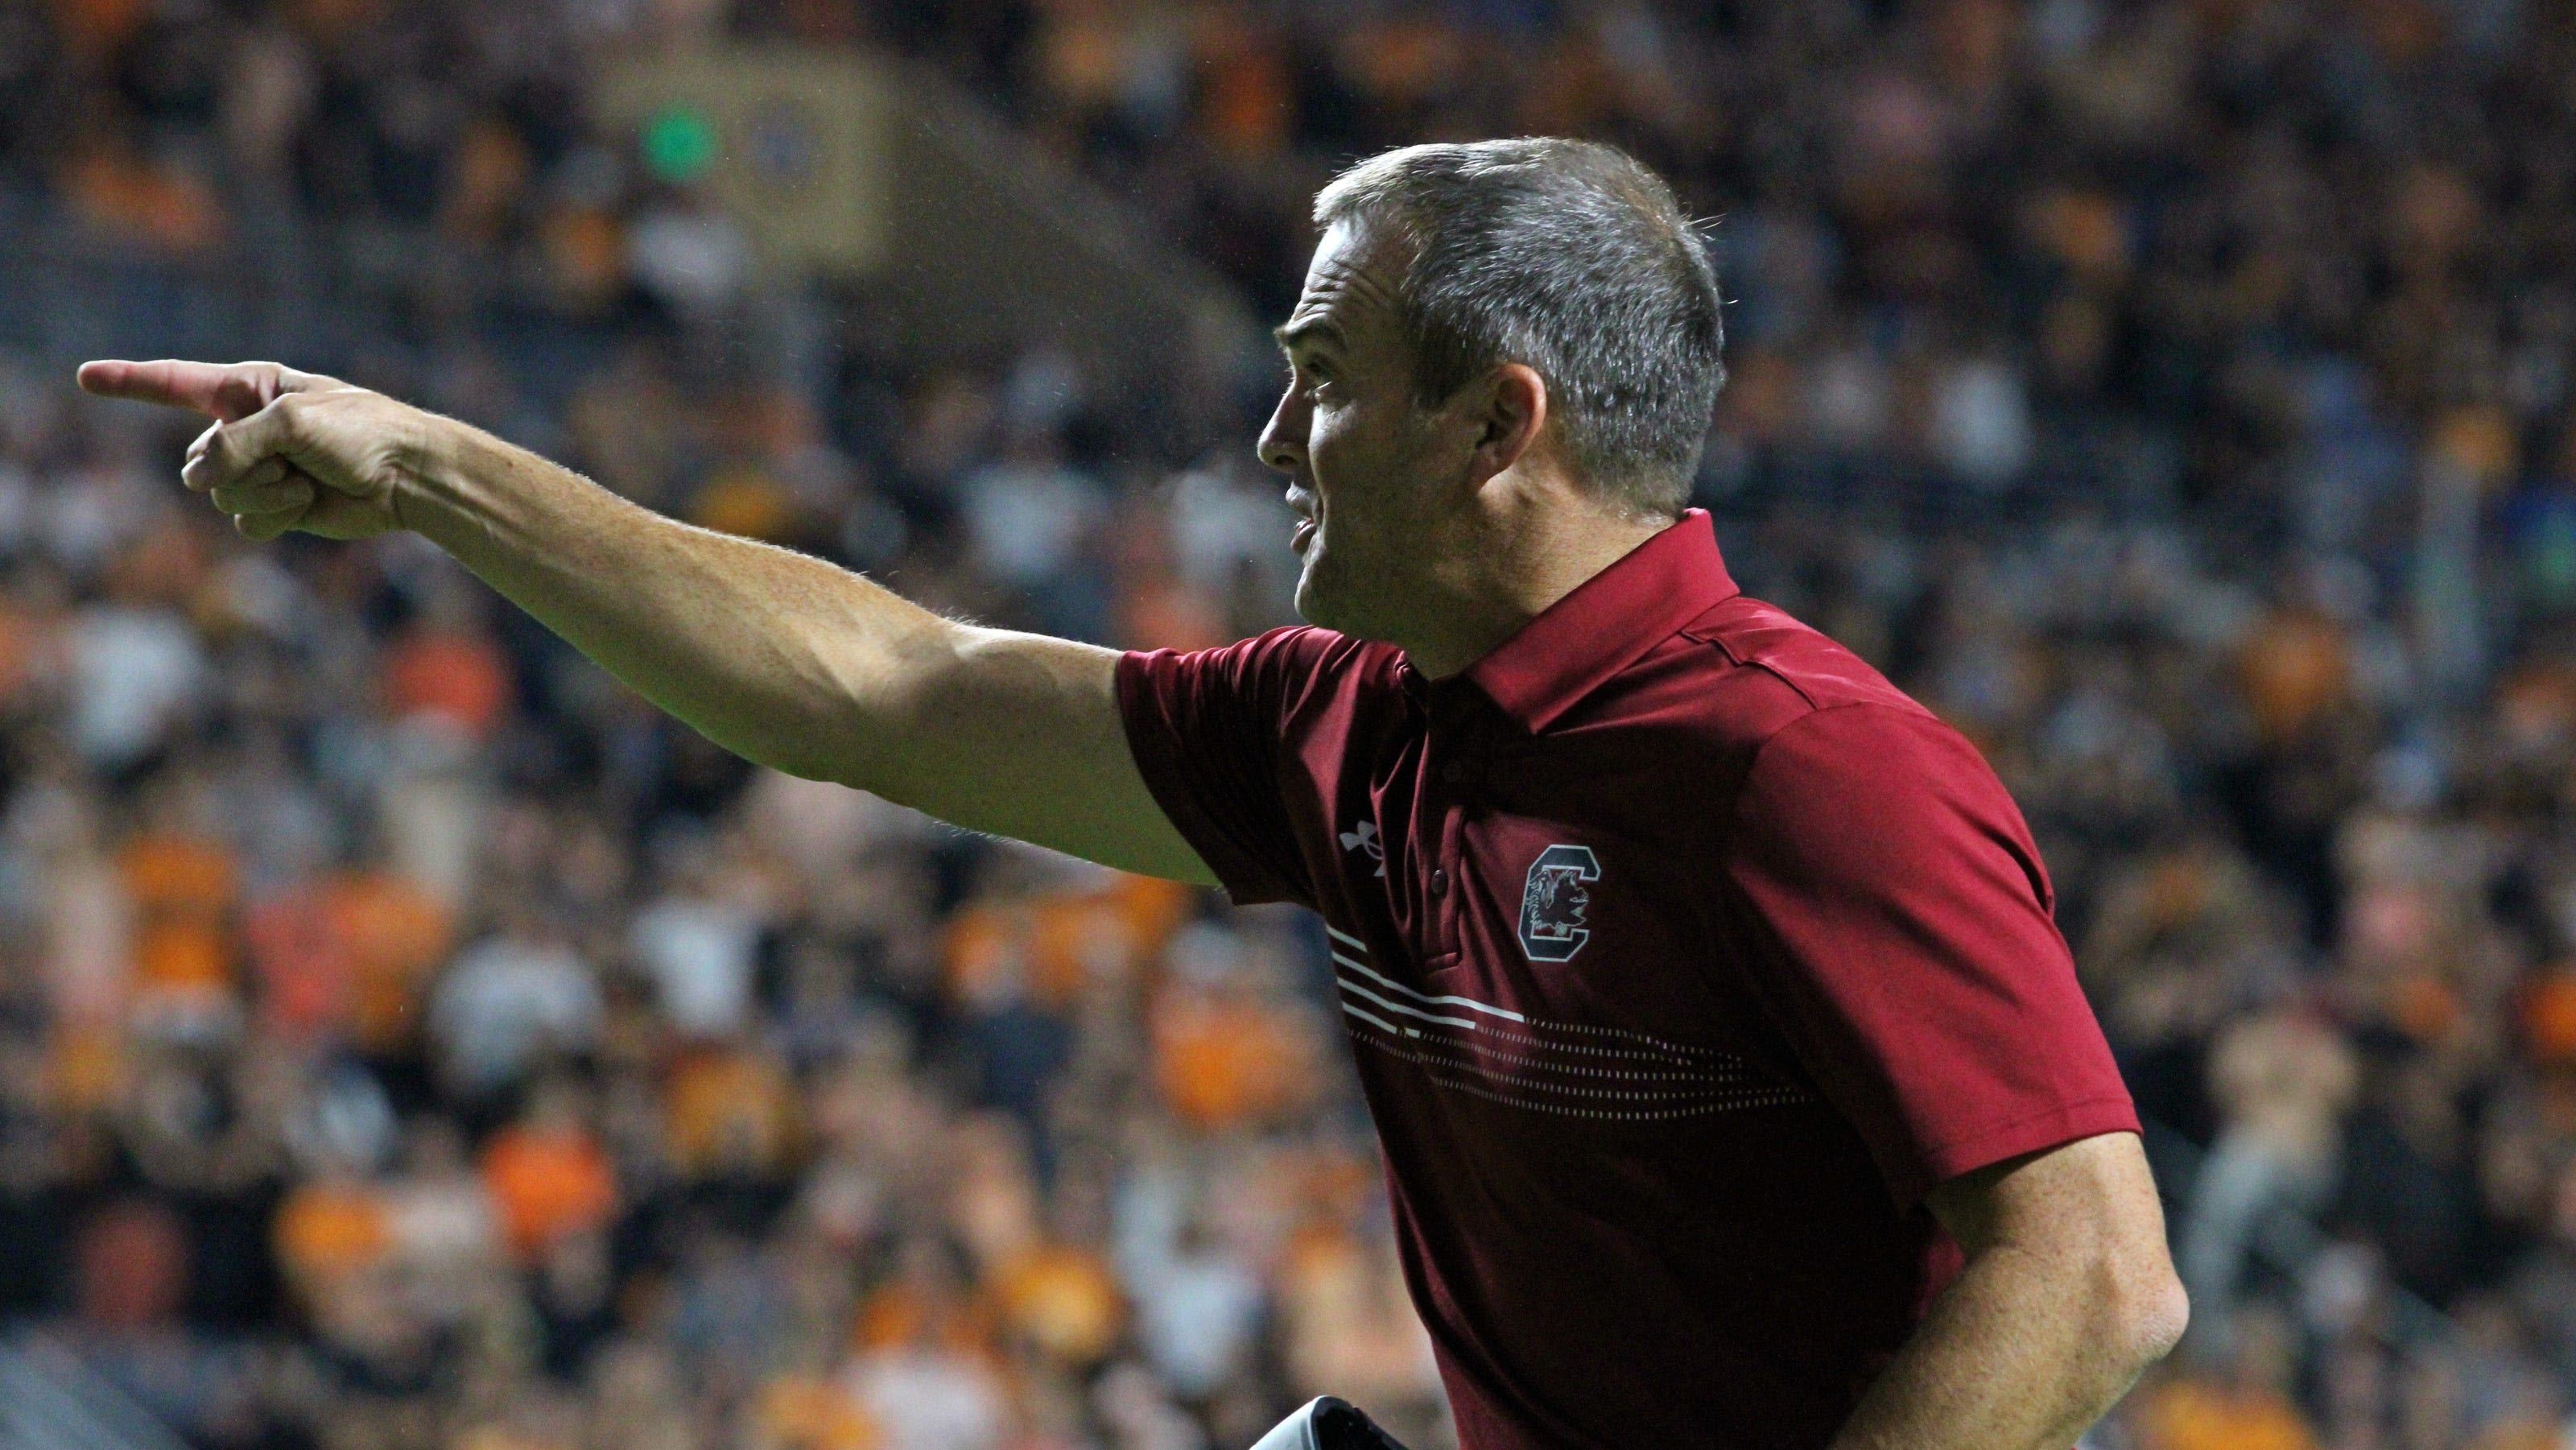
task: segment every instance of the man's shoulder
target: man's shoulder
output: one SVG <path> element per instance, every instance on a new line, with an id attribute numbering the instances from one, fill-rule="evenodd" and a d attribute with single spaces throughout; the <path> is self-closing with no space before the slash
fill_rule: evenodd
<path id="1" fill-rule="evenodd" d="M 1220 646 L 1190 650 L 1132 651 L 1120 664 L 1121 706 L 1130 716 L 1187 713 L 1199 730 L 1225 720 L 1272 740 L 1308 741 L 1345 735 L 1372 720 L 1385 719 L 1402 692 L 1399 683 L 1400 650 L 1318 627 L 1290 624 Z"/>
<path id="2" fill-rule="evenodd" d="M 1768 603 L 1739 594 L 1721 602 L 1680 628 L 1661 662 L 1673 676 L 1692 715 L 1731 744 L 1751 751 L 1785 728 L 1818 713 L 1864 707 L 1854 717 L 1902 730 L 1914 722 L 1935 722 L 1931 713 L 1851 650 Z"/>
<path id="3" fill-rule="evenodd" d="M 1720 604 L 1676 634 L 1702 656 L 1695 666 L 1709 683 L 1698 692 L 1707 703 L 1702 712 L 1735 764 L 1738 786 L 1760 776 L 1770 794 L 1813 804 L 1839 794 L 1855 806 L 1885 813 L 1940 801 L 2012 817 L 2019 833 L 2018 816 L 2001 784 L 1971 741 L 1847 648 L 1769 604 L 1739 596 Z"/>

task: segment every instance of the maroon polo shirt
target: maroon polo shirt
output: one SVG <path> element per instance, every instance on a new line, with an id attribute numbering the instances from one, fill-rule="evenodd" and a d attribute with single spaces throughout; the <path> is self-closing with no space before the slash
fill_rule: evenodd
<path id="1" fill-rule="evenodd" d="M 1468 1448 L 1825 1447 L 1961 1260 L 1920 1200 L 1931 1184 L 2011 1156 L 2138 1124 L 2051 916 L 2051 889 L 2018 811 L 1969 744 L 1840 645 L 1736 590 L 1697 511 L 1584 584 L 1458 677 L 1427 681 L 1395 649 L 1309 628 L 1282 629 L 1217 651 L 1126 655 L 1117 678 L 1134 758 L 1162 807 L 1238 901 L 1298 901 L 1328 926 L 1339 1007 L 1385 1151 L 1402 1260 Z"/>

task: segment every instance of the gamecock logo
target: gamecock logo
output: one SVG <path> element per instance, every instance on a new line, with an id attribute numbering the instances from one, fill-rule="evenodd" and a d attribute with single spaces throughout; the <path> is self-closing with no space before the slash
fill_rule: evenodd
<path id="1" fill-rule="evenodd" d="M 1517 934 L 1527 956 L 1534 961 L 1559 963 L 1571 960 L 1589 939 L 1588 912 L 1590 901 L 1587 885 L 1600 879 L 1598 861 L 1590 847 L 1556 843 L 1545 848 L 1528 869 Z"/>

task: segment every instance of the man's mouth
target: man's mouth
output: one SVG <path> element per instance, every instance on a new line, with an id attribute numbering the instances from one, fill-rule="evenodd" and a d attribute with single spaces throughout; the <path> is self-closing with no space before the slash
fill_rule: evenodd
<path id="1" fill-rule="evenodd" d="M 1292 530 L 1291 550 L 1302 554 L 1321 525 L 1314 495 L 1308 490 L 1293 486 L 1286 491 L 1285 501 L 1299 519 Z"/>

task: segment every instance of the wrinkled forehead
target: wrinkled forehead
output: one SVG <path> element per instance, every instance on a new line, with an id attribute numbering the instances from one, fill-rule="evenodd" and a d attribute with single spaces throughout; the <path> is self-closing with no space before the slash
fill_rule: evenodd
<path id="1" fill-rule="evenodd" d="M 1401 343 L 1395 288 L 1403 270 L 1401 245 L 1372 229 L 1343 220 L 1328 228 L 1318 243 L 1296 306 L 1278 332 L 1283 344 L 1293 345 L 1299 338 L 1320 335 L 1354 348 Z"/>

